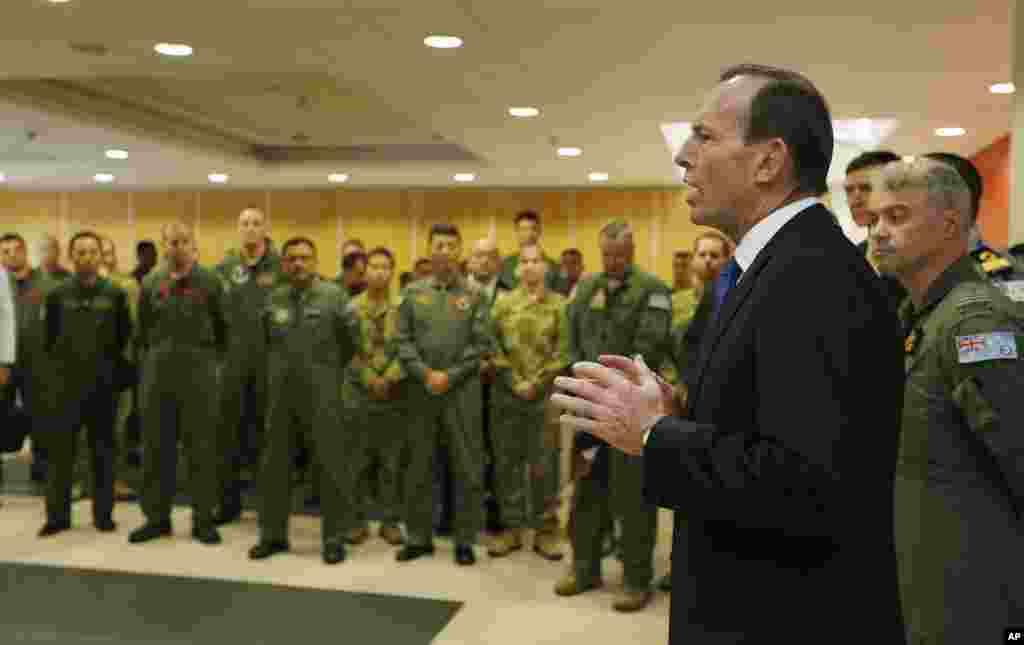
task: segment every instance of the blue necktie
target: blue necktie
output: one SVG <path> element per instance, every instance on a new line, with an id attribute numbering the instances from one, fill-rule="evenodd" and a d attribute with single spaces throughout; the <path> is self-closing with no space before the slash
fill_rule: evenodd
<path id="1" fill-rule="evenodd" d="M 714 307 L 712 317 L 713 320 L 717 320 L 719 314 L 730 290 L 737 284 L 739 277 L 742 272 L 737 261 L 733 257 L 723 268 L 715 280 L 714 289 Z"/>

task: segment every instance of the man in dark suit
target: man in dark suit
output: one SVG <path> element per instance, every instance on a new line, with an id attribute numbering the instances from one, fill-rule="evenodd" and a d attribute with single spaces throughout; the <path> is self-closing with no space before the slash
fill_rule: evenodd
<path id="1" fill-rule="evenodd" d="M 556 394 L 552 400 L 568 411 L 561 420 L 565 428 L 590 432 L 629 454 L 644 455 L 646 496 L 660 506 L 677 510 L 689 520 L 675 526 L 670 642 L 702 644 L 772 642 L 904 643 L 893 541 L 893 484 L 901 415 L 903 350 L 898 322 L 863 254 L 850 243 L 817 196 L 825 192 L 834 136 L 827 104 L 810 81 L 795 73 L 763 66 L 743 65 L 724 72 L 676 160 L 685 170 L 693 222 L 719 229 L 739 245 L 716 282 L 716 317 L 705 340 L 685 417 L 672 416 L 671 391 L 639 358 L 601 356 L 600 364 L 578 363 L 575 378 L 559 378 L 555 385 L 575 396 Z M 815 294 L 808 312 L 807 293 Z"/>

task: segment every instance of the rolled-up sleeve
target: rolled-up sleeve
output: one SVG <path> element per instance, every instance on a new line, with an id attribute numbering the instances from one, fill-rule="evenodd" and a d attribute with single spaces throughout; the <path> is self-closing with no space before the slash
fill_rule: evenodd
<path id="1" fill-rule="evenodd" d="M 14 365 L 16 357 L 16 318 L 14 300 L 9 273 L 0 267 L 0 365 Z"/>

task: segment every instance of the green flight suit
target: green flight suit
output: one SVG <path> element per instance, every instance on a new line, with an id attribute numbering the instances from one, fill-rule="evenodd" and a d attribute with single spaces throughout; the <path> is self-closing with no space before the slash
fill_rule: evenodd
<path id="1" fill-rule="evenodd" d="M 942 273 L 929 288 L 919 309 L 908 298 L 899 311 L 906 330 L 906 390 L 895 487 L 895 533 L 903 611 L 909 642 L 941 645 L 980 642 L 979 633 L 998 633 L 1002 626 L 1024 624 L 1024 565 L 1019 552 L 1024 529 L 1024 359 L 1024 318 L 1014 311 L 1014 304 L 977 272 L 966 254 Z"/>
<path id="2" fill-rule="evenodd" d="M 561 335 L 564 331 L 565 297 L 546 289 L 536 301 L 521 287 L 515 290 L 500 293 L 491 310 L 491 334 L 496 343 L 495 366 L 497 371 L 491 398 L 491 435 L 494 446 L 496 494 L 503 524 L 510 528 L 541 528 L 545 510 L 554 505 L 558 495 L 558 452 L 551 450 L 544 440 L 545 401 L 552 387 L 551 380 L 568 366 Z M 535 394 L 532 400 L 526 400 L 516 393 L 517 389 L 535 385 Z"/>
<path id="3" fill-rule="evenodd" d="M 488 305 L 461 277 L 448 286 L 441 284 L 435 276 L 409 284 L 399 309 L 398 329 L 399 357 L 410 378 L 409 463 L 405 481 L 407 545 L 426 546 L 432 543 L 433 479 L 433 460 L 437 441 L 443 437 L 450 453 L 454 472 L 457 505 L 453 538 L 458 545 L 475 544 L 482 523 L 483 461 L 482 411 L 479 372 L 481 354 L 492 353 L 492 342 L 487 332 Z M 448 392 L 433 395 L 425 387 L 427 369 L 447 371 L 449 382 Z"/>
<path id="4" fill-rule="evenodd" d="M 399 523 L 404 513 L 402 487 L 403 471 L 408 462 L 408 380 L 398 358 L 397 323 L 402 297 L 389 295 L 383 302 L 371 302 L 367 291 L 352 299 L 350 308 L 360 321 L 362 344 L 359 362 L 346 369 L 343 391 L 357 449 L 355 455 L 357 482 L 355 493 L 357 523 L 365 525 L 367 518 L 366 506 L 372 497 L 384 525 Z M 368 386 L 372 378 L 382 378 L 390 385 L 386 398 L 382 399 L 371 394 Z"/>
<path id="5" fill-rule="evenodd" d="M 142 509 L 149 524 L 168 524 L 177 482 L 178 443 L 182 443 L 188 464 L 193 528 L 205 528 L 212 523 L 217 491 L 217 458 L 215 437 L 219 420 L 221 364 L 227 351 L 229 327 L 225 309 L 223 283 L 214 271 L 195 264 L 187 275 L 174 281 L 166 268 L 154 271 L 145 278 L 140 295 L 138 347 L 143 354 L 140 395 L 144 458 L 143 471 Z"/>
<path id="6" fill-rule="evenodd" d="M 267 404 L 267 356 L 266 339 L 262 324 L 268 294 L 284 281 L 279 255 L 268 242 L 265 253 L 255 264 L 249 265 L 238 250 L 230 251 L 216 269 L 224 281 L 226 290 L 226 307 L 232 330 L 227 359 L 224 366 L 221 421 L 218 439 L 220 502 L 224 510 L 240 509 L 242 469 L 249 465 L 255 480 L 262 450 Z"/>
<path id="7" fill-rule="evenodd" d="M 545 279 L 545 287 L 566 297 L 569 291 L 567 278 L 561 274 L 561 268 L 559 263 L 545 254 L 543 258 L 547 268 Z M 515 254 L 505 257 L 502 261 L 502 266 L 499 275 L 499 280 L 505 289 L 511 290 L 518 286 L 520 280 L 516 274 L 519 261 L 519 255 Z"/>
<path id="8" fill-rule="evenodd" d="M 54 425 L 47 430 L 49 455 L 46 501 L 47 523 L 58 525 L 70 525 L 72 479 L 79 432 L 84 424 L 88 429 L 88 443 L 92 474 L 93 521 L 100 523 L 111 519 L 116 451 L 114 434 L 121 383 L 120 378 L 132 332 L 132 323 L 127 294 L 106 279 L 98 278 L 95 285 L 87 286 L 75 277 L 64 282 L 47 295 L 45 312 L 46 348 L 60 370 L 54 384 L 60 403 L 54 410 Z"/>
<path id="9" fill-rule="evenodd" d="M 608 524 L 609 515 L 620 518 L 622 528 L 621 545 L 625 584 L 627 591 L 645 591 L 649 589 L 653 574 L 653 552 L 656 536 L 657 508 L 645 500 L 643 493 L 643 457 L 626 455 L 605 445 L 599 445 L 598 462 L 589 476 L 581 478 L 576 484 L 572 540 L 577 580 L 584 586 L 600 577 L 603 530 Z M 632 356 L 641 353 L 649 366 L 660 366 L 667 357 L 671 319 L 671 295 L 668 286 L 652 275 L 631 266 L 626 269 L 623 285 L 614 291 L 610 289 L 608 274 L 601 273 L 580 282 L 568 308 L 566 337 L 570 364 L 585 360 L 595 362 L 600 354 Z"/>
<path id="10" fill-rule="evenodd" d="M 25 412 L 31 421 L 32 453 L 40 464 L 45 464 L 47 452 L 47 427 L 52 421 L 52 413 L 57 403 L 52 386 L 56 373 L 56 366 L 45 351 L 44 311 L 47 294 L 61 283 L 38 269 L 31 269 L 23 280 L 10 275 L 17 320 L 17 347 L 16 362 L 11 375 L 11 383 L 7 388 L 7 396 L 12 398 L 19 395 Z"/>
<path id="11" fill-rule="evenodd" d="M 331 282 L 315 279 L 310 286 L 301 289 L 289 284 L 280 285 L 269 294 L 263 318 L 268 354 L 268 404 L 264 451 L 260 474 L 261 502 L 259 521 L 261 542 L 287 542 L 289 517 L 291 511 L 292 451 L 301 437 L 314 446 L 316 458 L 320 460 L 322 541 L 324 546 L 342 544 L 346 531 L 352 527 L 352 490 L 356 479 L 353 465 L 354 433 L 345 426 L 341 387 L 344 373 L 360 347 L 359 323 L 349 306 L 349 299 L 343 290 Z"/>

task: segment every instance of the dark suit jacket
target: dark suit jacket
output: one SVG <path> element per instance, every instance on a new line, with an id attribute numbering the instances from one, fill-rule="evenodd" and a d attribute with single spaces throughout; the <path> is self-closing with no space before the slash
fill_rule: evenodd
<path id="1" fill-rule="evenodd" d="M 898 312 L 900 306 L 908 294 L 906 290 L 897 279 L 883 274 L 879 278 L 888 303 L 894 312 Z M 866 240 L 857 245 L 857 249 L 866 256 L 868 244 Z"/>
<path id="2" fill-rule="evenodd" d="M 893 542 L 893 485 L 903 394 L 903 354 L 901 330 L 873 271 L 823 206 L 813 206 L 794 217 L 768 242 L 727 298 L 718 321 L 709 327 L 693 384 L 687 419 L 668 417 L 656 424 L 645 448 L 645 493 L 651 502 L 677 511 L 673 545 L 671 643 L 903 643 Z"/>

